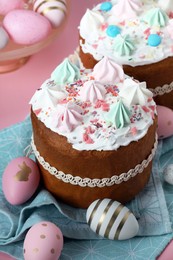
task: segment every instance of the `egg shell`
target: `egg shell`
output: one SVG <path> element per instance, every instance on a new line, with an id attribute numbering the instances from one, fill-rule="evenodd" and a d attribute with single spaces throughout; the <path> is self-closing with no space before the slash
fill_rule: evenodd
<path id="1" fill-rule="evenodd" d="M 7 166 L 3 174 L 2 179 L 2 189 L 4 193 L 5 197 L 10 204 L 14 205 L 18 205 L 22 204 L 32 197 L 31 196 L 35 193 L 35 192 L 39 184 L 40 179 L 40 175 L 39 170 L 37 165 L 34 161 L 27 157 L 18 157 L 20 158 L 13 159 Z"/>
<path id="2" fill-rule="evenodd" d="M 8 44 L 9 38 L 8 34 L 7 33 L 2 26 L 1 28 L 0 26 L 0 49 L 2 49 Z"/>
<path id="3" fill-rule="evenodd" d="M 137 221 L 135 217 L 132 213 L 127 207 L 116 201 L 114 201 L 110 199 L 99 199 L 95 201 L 88 207 L 86 216 L 87 222 L 92 230 L 99 235 L 105 238 L 107 238 L 113 240 L 123 240 L 131 238 L 137 235 L 139 228 L 138 222 Z"/>
<path id="4" fill-rule="evenodd" d="M 161 139 L 169 137 L 173 135 L 173 110 L 170 109 L 164 106 L 159 106 L 158 104 L 157 108 L 158 118 L 158 128 L 157 130 L 159 139 Z"/>
<path id="5" fill-rule="evenodd" d="M 59 257 L 63 248 L 63 236 L 61 231 L 54 223 L 47 221 L 43 221 L 36 224 L 29 229 L 24 240 L 23 250 L 24 254 L 24 259 L 27 260 L 55 260 L 59 259 Z"/>
<path id="6" fill-rule="evenodd" d="M 53 27 L 57 27 L 60 26 L 65 17 L 67 10 L 67 5 L 65 0 L 58 1 L 56 0 L 51 0 L 47 1 L 41 0 L 37 0 L 34 2 L 33 9 L 34 11 L 39 13 L 48 19 L 51 23 Z"/>
<path id="7" fill-rule="evenodd" d="M 173 164 L 168 165 L 166 168 L 165 167 L 163 174 L 164 172 L 164 180 L 168 183 L 172 185 L 173 185 Z"/>
<path id="8" fill-rule="evenodd" d="M 13 10 L 6 15 L 3 21 L 3 25 L 6 30 L 14 42 L 15 42 L 22 45 L 29 45 L 37 43 L 44 39 L 48 36 L 52 29 L 50 22 L 44 17 L 41 15 L 31 10 Z"/>
<path id="9" fill-rule="evenodd" d="M 4 16 L 9 12 L 15 9 L 19 9 L 24 7 L 24 3 L 23 0 L 0 0 L 0 15 L 3 15 Z"/>

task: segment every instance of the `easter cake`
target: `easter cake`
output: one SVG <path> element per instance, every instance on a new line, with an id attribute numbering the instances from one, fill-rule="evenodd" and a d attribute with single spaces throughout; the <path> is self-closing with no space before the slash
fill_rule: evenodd
<path id="1" fill-rule="evenodd" d="M 95 64 L 105 56 L 110 57 L 115 60 L 118 64 L 122 65 L 124 70 L 127 75 L 131 76 L 140 81 L 146 81 L 148 87 L 153 93 L 154 98 L 157 104 L 173 109 L 173 37 L 173 0 L 113 0 L 111 1 L 103 2 L 95 6 L 92 10 L 87 9 L 80 22 L 79 28 L 80 42 L 80 57 L 84 66 L 87 68 L 93 68 Z"/>
<path id="2" fill-rule="evenodd" d="M 106 197 L 124 203 L 132 199 L 142 190 L 149 180 L 152 166 L 152 161 L 157 145 L 157 139 L 156 132 L 157 122 L 156 105 L 152 98 L 153 94 L 150 90 L 146 88 L 146 83 L 137 81 L 125 75 L 122 67 L 109 58 L 105 57 L 95 65 L 94 69 L 81 69 L 67 57 L 52 73 L 50 78 L 46 80 L 33 96 L 30 101 L 31 107 L 31 117 L 33 130 L 32 147 L 36 157 L 42 176 L 45 187 L 59 200 L 75 207 L 86 208 L 96 199 L 102 199 Z"/>

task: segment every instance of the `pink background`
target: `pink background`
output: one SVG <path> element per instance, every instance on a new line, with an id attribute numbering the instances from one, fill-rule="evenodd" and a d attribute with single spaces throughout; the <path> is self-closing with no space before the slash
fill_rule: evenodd
<path id="1" fill-rule="evenodd" d="M 68 55 L 73 53 L 76 48 L 78 44 L 78 27 L 80 20 L 87 8 L 92 8 L 94 4 L 100 3 L 100 0 L 81 0 L 79 1 L 71 0 L 70 13 L 65 27 L 56 40 L 48 47 L 31 57 L 27 63 L 21 68 L 13 72 L 8 73 L 4 74 L 0 74 L 0 129 L 2 129 L 18 122 L 23 121 L 30 112 L 30 108 L 29 101 L 32 96 L 37 88 L 49 77 L 51 73 L 58 64 Z M 164 252 L 159 258 L 159 260 L 172 260 L 173 243 L 171 243 Z M 12 259 L 8 257 L 0 254 L 0 259 L 10 260 Z"/>

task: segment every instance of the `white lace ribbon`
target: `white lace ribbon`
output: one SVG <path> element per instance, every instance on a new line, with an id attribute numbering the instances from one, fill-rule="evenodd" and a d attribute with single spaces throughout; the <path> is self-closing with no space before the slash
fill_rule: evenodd
<path id="1" fill-rule="evenodd" d="M 163 95 L 167 93 L 171 93 L 169 92 L 173 91 L 173 82 L 170 84 L 166 84 L 161 87 L 159 86 L 154 89 L 150 88 L 150 90 L 153 94 L 154 97 Z"/>
<path id="2" fill-rule="evenodd" d="M 157 134 L 156 134 L 154 146 L 152 149 L 150 154 L 147 159 L 143 160 L 141 164 L 136 165 L 135 169 L 130 169 L 127 173 L 123 173 L 118 176 L 119 175 L 114 175 L 110 178 L 104 178 L 100 179 L 96 178 L 93 179 L 89 178 L 82 178 L 79 176 L 74 176 L 70 174 L 66 174 L 63 172 L 58 170 L 54 167 L 53 167 L 47 162 L 44 159 L 37 150 L 37 149 L 32 138 L 31 145 L 34 153 L 36 157 L 39 162 L 43 167 L 46 170 L 60 180 L 66 183 L 69 183 L 73 185 L 78 185 L 82 187 L 98 187 L 113 186 L 113 185 L 122 183 L 123 181 L 125 182 L 134 177 L 138 174 L 143 172 L 143 171 L 148 165 L 152 160 L 155 154 L 157 147 L 158 141 Z"/>

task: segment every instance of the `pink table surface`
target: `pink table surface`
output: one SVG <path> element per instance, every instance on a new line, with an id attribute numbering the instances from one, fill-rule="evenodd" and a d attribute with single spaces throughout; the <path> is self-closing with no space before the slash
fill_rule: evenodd
<path id="1" fill-rule="evenodd" d="M 30 108 L 29 101 L 32 96 L 37 88 L 50 76 L 50 74 L 54 69 L 64 58 L 73 53 L 76 48 L 78 44 L 78 27 L 80 20 L 84 13 L 87 7 L 90 8 L 95 4 L 99 3 L 99 0 L 71 0 L 70 13 L 65 27 L 56 40 L 52 44 L 41 51 L 37 54 L 33 55 L 25 65 L 19 69 L 15 71 L 8 73 L 4 74 L 0 74 L 0 129 L 2 129 L 18 122 L 23 121 L 30 112 Z M 159 260 L 173 260 L 173 242 L 171 242 L 166 249 L 158 259 Z M 12 258 L 1 253 L 0 254 L 0 259 L 7 260 L 12 260 Z"/>

